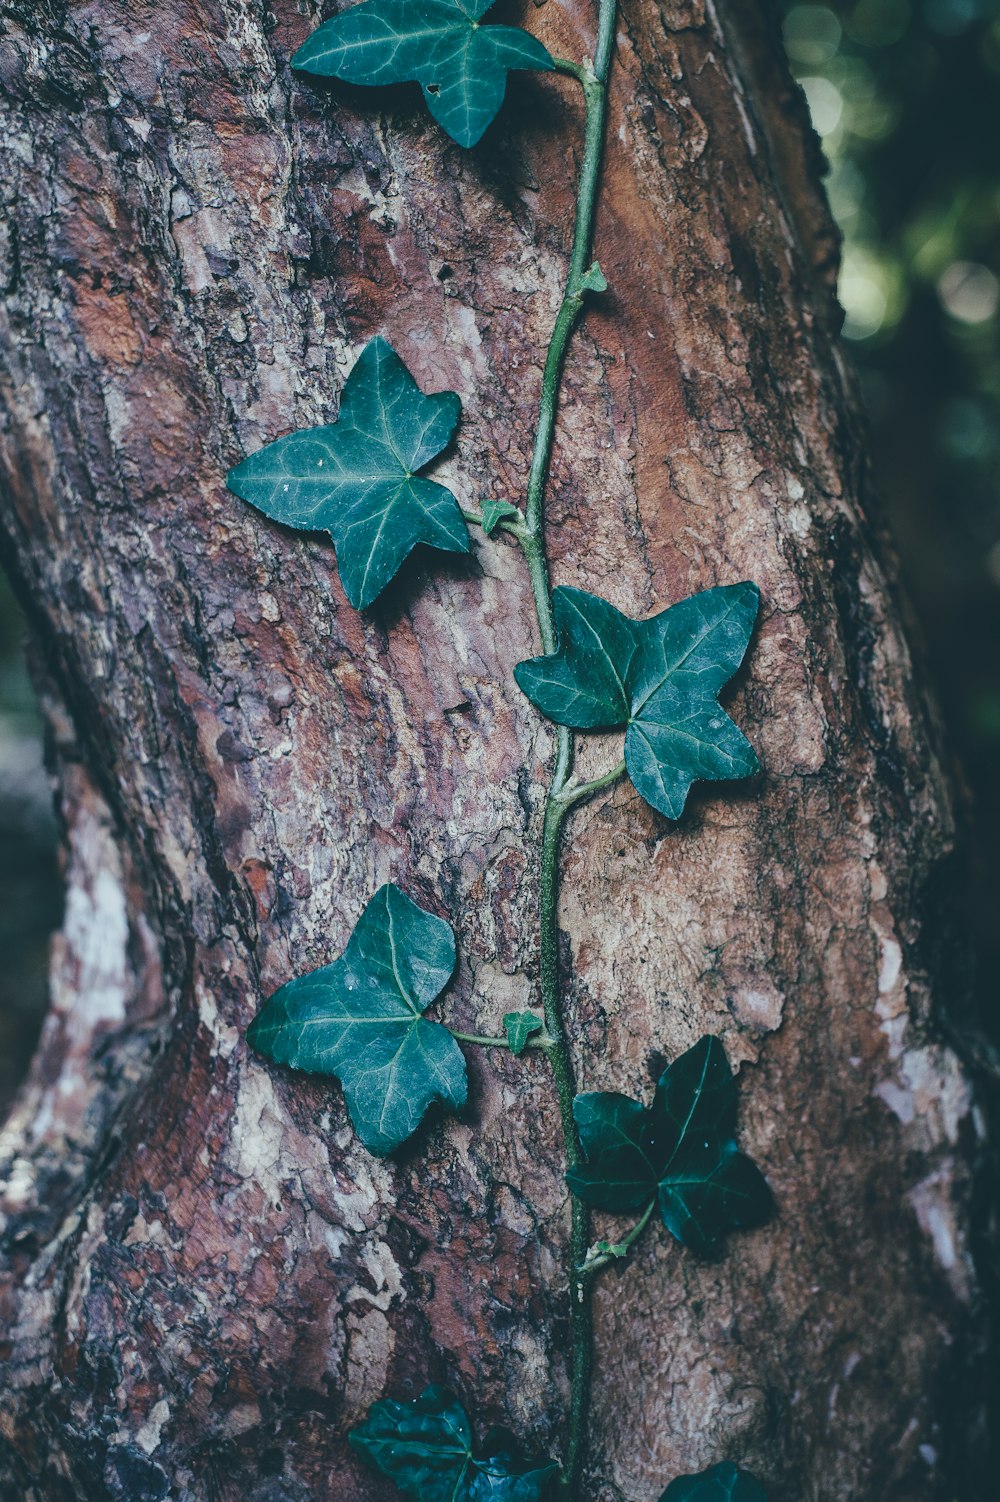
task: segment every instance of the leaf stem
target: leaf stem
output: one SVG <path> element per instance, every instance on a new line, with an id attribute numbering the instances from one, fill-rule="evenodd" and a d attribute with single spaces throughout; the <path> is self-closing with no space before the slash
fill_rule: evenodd
<path id="1" fill-rule="evenodd" d="M 651 1200 L 641 1218 L 621 1242 L 604 1246 L 600 1243 L 589 1250 L 579 1270 L 581 1276 L 588 1279 L 613 1262 L 624 1259 L 641 1236 L 649 1222 L 656 1205 L 655 1200 Z"/>
<path id="2" fill-rule="evenodd" d="M 464 1033 L 449 1027 L 453 1037 L 458 1041 L 484 1047 L 495 1047 L 510 1048 L 510 1043 L 507 1037 L 490 1036 Z M 524 1045 L 525 1048 L 545 1049 L 551 1047 L 551 1041 L 545 1033 L 527 1039 Z"/>
<path id="3" fill-rule="evenodd" d="M 599 0 L 598 44 L 594 64 L 579 65 L 556 59 L 556 70 L 574 77 L 583 88 L 586 117 L 571 259 L 563 298 L 558 311 L 544 365 L 538 420 L 528 484 L 524 521 L 515 532 L 527 562 L 542 648 L 547 654 L 557 650 L 544 526 L 544 501 L 553 448 L 560 386 L 569 342 L 589 291 L 604 284 L 598 272 L 587 274 L 603 155 L 607 104 L 607 83 L 614 43 L 617 0 Z M 548 1046 L 561 1119 L 567 1165 L 573 1167 L 582 1157 L 573 1114 L 575 1083 L 572 1059 L 563 1020 L 560 990 L 558 914 L 560 841 L 563 822 L 573 805 L 621 775 L 621 768 L 588 784 L 576 784 L 566 793 L 574 760 L 573 738 L 567 727 L 557 726 L 555 763 L 544 807 L 539 896 L 540 987 Z M 561 1486 L 564 1502 L 578 1502 L 586 1442 L 592 1366 L 592 1317 L 588 1278 L 582 1273 L 589 1241 L 589 1214 L 582 1200 L 571 1198 L 570 1295 L 571 1341 L 571 1395 L 569 1433 Z"/>
<path id="4" fill-rule="evenodd" d="M 568 782 L 560 793 L 553 795 L 553 801 L 563 805 L 567 810 L 597 792 L 613 784 L 625 774 L 626 766 L 624 758 L 606 773 L 592 780 L 581 783 Z"/>
<path id="5" fill-rule="evenodd" d="M 500 1037 L 472 1034 L 461 1032 L 449 1027 L 449 1030 L 457 1041 L 469 1044 L 485 1047 L 496 1047 L 509 1048 L 509 1040 L 505 1037 Z"/>
<path id="6" fill-rule="evenodd" d="M 592 76 L 590 68 L 563 57 L 553 57 L 554 71 L 575 78 L 583 87 Z"/>

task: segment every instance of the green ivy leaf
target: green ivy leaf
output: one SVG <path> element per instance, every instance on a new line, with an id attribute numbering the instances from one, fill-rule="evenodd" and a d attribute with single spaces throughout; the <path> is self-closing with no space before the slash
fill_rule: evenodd
<path id="1" fill-rule="evenodd" d="M 522 514 L 516 506 L 509 502 L 502 500 L 486 500 L 482 508 L 482 531 L 489 536 L 503 520 L 522 520 Z"/>
<path id="2" fill-rule="evenodd" d="M 402 1490 L 426 1502 L 453 1502 L 463 1485 L 472 1460 L 472 1433 L 466 1413 L 454 1397 L 442 1387 L 430 1386 L 412 1404 L 387 1399 L 374 1404 L 363 1424 L 349 1432 L 349 1443 Z"/>
<path id="3" fill-rule="evenodd" d="M 631 619 L 600 597 L 562 586 L 553 591 L 554 618 L 559 644 L 557 652 L 517 664 L 515 677 L 524 694 L 551 720 L 583 731 L 626 726 L 625 759 L 630 779 L 647 802 L 671 819 L 680 818 L 693 781 L 734 779 L 754 774 L 760 766 L 750 743 L 717 703 L 717 694 L 741 664 L 751 637 L 760 599 L 756 585 L 746 582 L 699 592 L 643 622 Z"/>
<path id="4" fill-rule="evenodd" d="M 481 1459 L 474 1452 L 472 1430 L 464 1408 L 446 1388 L 431 1385 L 412 1403 L 384 1400 L 373 1405 L 364 1423 L 348 1434 L 353 1447 L 404 1492 L 424 1502 L 540 1502 L 557 1467 L 551 1463 L 539 1466 L 521 1461 L 510 1438 L 502 1430 L 488 1434 Z"/>
<path id="5" fill-rule="evenodd" d="M 551 70 L 554 63 L 546 48 L 526 31 L 508 26 L 482 26 L 479 21 L 495 0 L 365 0 L 320 26 L 293 57 L 292 64 L 297 69 L 362 85 L 383 85 L 413 81 L 421 84 L 430 113 L 457 143 L 468 148 L 477 143 L 502 106 L 509 71 L 520 69 Z"/>
<path id="6" fill-rule="evenodd" d="M 418 907 L 394 884 L 381 887 L 364 910 L 340 960 L 284 984 L 269 1000 L 248 1029 L 248 1042 L 269 1060 L 301 1070 L 336 1076 L 341 1081 L 350 1118 L 363 1145 L 379 1156 L 393 1151 L 415 1131 L 430 1105 L 438 1099 L 458 1110 L 467 1102 L 466 1063 L 449 1029 L 420 1015 L 452 977 L 456 956 L 454 938 L 448 923 Z"/>
<path id="7" fill-rule="evenodd" d="M 528 1011 L 506 1013 L 502 1019 L 511 1052 L 517 1057 L 524 1052 L 531 1037 L 544 1028 L 544 1020 L 536 1014 Z"/>
<path id="8" fill-rule="evenodd" d="M 677 1478 L 669 1485 L 659 1502 L 767 1502 L 766 1492 L 753 1477 L 730 1462 L 722 1462 L 701 1473 Z"/>
<path id="9" fill-rule="evenodd" d="M 468 1485 L 467 1502 L 541 1502 L 549 1493 L 552 1483 L 560 1468 L 554 1463 L 525 1470 L 516 1469 L 519 1463 L 508 1454 L 498 1454 L 477 1463 Z"/>
<path id="10" fill-rule="evenodd" d="M 377 337 L 366 346 L 345 383 L 337 423 L 293 432 L 249 456 L 227 474 L 227 487 L 272 519 L 294 528 L 329 531 L 335 545 L 342 582 L 350 603 L 359 610 L 371 604 L 395 575 L 410 552 L 420 543 L 447 552 L 469 552 L 469 536 L 454 496 L 445 487 L 416 474 L 449 444 L 461 413 L 459 397 L 451 392 L 425 396 L 402 361 L 385 339 Z"/>
<path id="11" fill-rule="evenodd" d="M 608 283 L 599 262 L 595 260 L 583 275 L 578 284 L 579 290 L 592 292 L 598 294 L 608 291 Z"/>
<path id="12" fill-rule="evenodd" d="M 737 1087 L 720 1040 L 706 1035 L 670 1065 L 661 1076 L 650 1108 L 621 1094 L 601 1092 L 577 1095 L 573 1109 L 586 1162 L 566 1173 L 571 1191 L 592 1206 L 616 1214 L 643 1210 L 656 1198 L 663 1223 L 676 1239 L 704 1256 L 715 1252 L 727 1231 L 759 1225 L 770 1215 L 773 1203 L 769 1188 L 757 1167 L 736 1146 Z"/>

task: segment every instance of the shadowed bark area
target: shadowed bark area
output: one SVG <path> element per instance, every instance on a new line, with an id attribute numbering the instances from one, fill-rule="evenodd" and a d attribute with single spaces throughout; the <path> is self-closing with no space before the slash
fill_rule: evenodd
<path id="1" fill-rule="evenodd" d="M 52 958 L 52 1005 L 32 1077 L 0 1139 L 0 1497 L 19 1501 L 380 1502 L 396 1494 L 350 1455 L 344 1436 L 373 1400 L 447 1379 L 485 1423 L 505 1421 L 537 1452 L 561 1449 L 567 1389 L 566 1208 L 557 1112 L 544 1060 L 471 1052 L 468 1115 L 431 1123 L 397 1161 L 375 1161 L 352 1137 L 338 1087 L 264 1066 L 242 1039 L 263 995 L 340 952 L 367 898 L 390 878 L 459 931 L 461 965 L 444 1010 L 464 1031 L 497 1032 L 503 1012 L 534 1002 L 537 821 L 552 736 L 513 686 L 512 664 L 537 651 L 527 576 L 513 542 L 478 540 L 471 562 L 420 559 L 370 613 L 346 605 L 329 544 L 272 526 L 224 490 L 228 466 L 288 429 L 328 420 L 359 346 L 383 332 L 428 390 L 457 389 L 465 406 L 457 446 L 434 471 L 468 504 L 524 493 L 544 351 L 564 276 L 582 112 L 570 81 L 522 75 L 482 148 L 463 154 L 430 122 L 414 91 L 359 91 L 292 80 L 287 60 L 321 15 L 299 0 L 8 0 L 0 9 L 2 543 L 34 634 L 67 849 L 68 909 Z M 654 1502 L 673 1475 L 732 1457 L 761 1475 L 774 1502 L 953 1498 L 963 1462 L 955 1423 L 983 1312 L 969 1247 L 970 1189 L 978 1145 L 969 1081 L 942 1035 L 934 902 L 955 841 L 950 797 L 869 519 L 857 406 L 835 342 L 835 238 L 818 186 L 819 155 L 763 15 L 742 0 L 623 0 L 597 251 L 612 290 L 589 311 L 569 358 L 549 506 L 554 580 L 597 592 L 637 616 L 712 584 L 755 578 L 765 601 L 748 667 L 726 702 L 762 755 L 754 785 L 703 790 L 673 826 L 622 786 L 575 814 L 565 844 L 566 1001 L 580 1086 L 646 1094 L 664 1059 L 715 1031 L 740 1069 L 744 1144 L 769 1176 L 780 1216 L 706 1264 L 656 1234 L 597 1293 L 598 1370 L 587 1496 L 597 1502 Z M 582 0 L 501 9 L 565 56 L 592 48 L 597 8 Z M 596 775 L 618 752 L 594 737 L 581 764 Z"/>

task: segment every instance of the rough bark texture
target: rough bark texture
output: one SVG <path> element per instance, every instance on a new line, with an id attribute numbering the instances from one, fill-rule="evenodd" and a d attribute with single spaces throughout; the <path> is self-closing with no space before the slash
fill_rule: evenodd
<path id="1" fill-rule="evenodd" d="M 473 154 L 451 146 L 410 93 L 315 89 L 290 77 L 288 57 L 325 11 L 299 0 L 10 0 L 2 6 L 0 421 L 6 558 L 34 631 L 66 842 L 68 908 L 52 961 L 52 1008 L 31 1081 L 2 1137 L 0 1496 L 25 1502 L 161 1499 L 378 1502 L 395 1494 L 353 1460 L 344 1437 L 373 1399 L 449 1379 L 487 1421 L 507 1421 L 538 1449 L 559 1448 L 566 1392 L 565 1207 L 557 1118 L 544 1062 L 472 1053 L 468 1119 L 434 1123 L 398 1162 L 376 1162 L 352 1138 L 338 1088 L 264 1067 L 242 1041 L 262 994 L 339 952 L 367 897 L 387 878 L 456 924 L 463 958 L 447 1009 L 464 1027 L 494 1031 L 504 1010 L 534 1000 L 537 813 L 552 739 L 512 684 L 511 665 L 536 649 L 526 574 L 513 544 L 482 542 L 469 565 L 413 566 L 378 609 L 360 616 L 345 604 L 330 546 L 269 525 L 223 489 L 228 466 L 283 430 L 331 418 L 344 375 L 363 340 L 384 331 L 428 389 L 457 388 L 466 406 L 458 447 L 438 469 L 468 501 L 523 492 L 544 350 L 564 273 L 581 111 L 569 81 L 520 76 L 500 123 Z M 717 582 L 756 578 L 766 602 L 750 665 L 731 701 L 766 767 L 755 786 L 708 790 L 671 826 L 623 786 L 575 815 L 565 847 L 567 1002 L 581 1084 L 643 1092 L 665 1056 L 716 1030 L 741 1069 L 745 1142 L 769 1175 L 781 1215 L 706 1265 L 657 1234 L 597 1294 L 598 1365 L 588 1497 L 652 1502 L 674 1473 L 737 1457 L 767 1480 L 773 1500 L 953 1498 L 960 1464 L 941 1421 L 967 1367 L 980 1296 L 967 1241 L 976 1120 L 964 1071 L 942 1040 L 933 944 L 954 836 L 948 793 L 870 525 L 855 404 L 835 341 L 835 239 L 818 187 L 818 154 L 764 18 L 744 0 L 624 0 L 597 250 L 613 290 L 588 315 L 569 361 L 549 508 L 555 579 L 601 593 L 635 615 Z M 594 42 L 589 0 L 548 0 L 525 17 L 553 50 L 576 57 Z M 606 766 L 613 746 L 590 742 L 584 768 Z"/>

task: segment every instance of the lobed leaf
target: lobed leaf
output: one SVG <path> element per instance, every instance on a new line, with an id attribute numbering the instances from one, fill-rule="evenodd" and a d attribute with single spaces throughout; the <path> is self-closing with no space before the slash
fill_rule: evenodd
<path id="1" fill-rule="evenodd" d="M 544 1020 L 536 1014 L 528 1011 L 506 1013 L 503 1018 L 503 1024 L 511 1051 L 516 1057 L 524 1052 L 531 1037 L 544 1028 Z"/>
<path id="2" fill-rule="evenodd" d="M 344 388 L 337 423 L 293 432 L 246 458 L 227 474 L 227 487 L 273 520 L 295 528 L 328 531 L 335 545 L 342 584 L 353 607 L 366 608 L 377 598 L 418 543 L 446 552 L 469 552 L 469 536 L 454 495 L 443 486 L 417 474 L 449 444 L 460 416 L 460 400 L 453 392 L 424 396 L 401 359 L 383 338 L 371 340 L 353 367 Z"/>
<path id="3" fill-rule="evenodd" d="M 522 520 L 522 514 L 517 506 L 504 500 L 486 500 L 482 507 L 482 530 L 488 537 L 504 520 Z"/>
<path id="4" fill-rule="evenodd" d="M 715 1252 L 728 1231 L 760 1225 L 772 1211 L 772 1198 L 765 1180 L 752 1161 L 738 1150 L 735 1138 L 738 1089 L 719 1039 L 705 1036 L 670 1065 L 660 1079 L 650 1108 L 621 1094 L 602 1092 L 578 1094 L 573 1106 L 585 1162 L 569 1170 L 566 1177 L 572 1192 L 592 1206 L 616 1214 L 643 1210 L 655 1199 L 665 1226 L 678 1241 L 704 1256 Z"/>
<path id="5" fill-rule="evenodd" d="M 450 980 L 457 955 L 450 925 L 419 907 L 392 884 L 383 886 L 366 906 L 340 960 L 284 984 L 267 1002 L 247 1031 L 249 1044 L 271 1061 L 314 1073 L 332 1075 L 341 1081 L 349 1115 L 360 1140 L 371 1153 L 383 1155 L 394 1150 L 414 1132 L 432 1103 L 439 1100 L 458 1110 L 466 1104 L 467 1080 L 464 1057 L 449 1029 L 420 1015 Z"/>
<path id="6" fill-rule="evenodd" d="M 753 583 L 745 582 L 697 593 L 644 622 L 632 619 L 598 596 L 563 586 L 553 592 L 554 619 L 559 643 L 557 652 L 517 664 L 514 675 L 526 696 L 551 720 L 582 731 L 626 727 L 625 762 L 631 781 L 647 802 L 671 819 L 679 818 L 694 781 L 741 778 L 757 772 L 760 763 L 745 736 L 719 706 L 716 695 L 740 666 L 751 637 L 759 604 L 759 591 Z"/>
<path id="7" fill-rule="evenodd" d="M 662 1495 L 660 1502 L 767 1502 L 766 1492 L 753 1477 L 730 1462 L 722 1462 L 701 1473 L 677 1478 L 670 1484 Z"/>
<path id="8" fill-rule="evenodd" d="M 300 70 L 361 85 L 383 85 L 407 82 L 419 82 L 431 114 L 458 144 L 469 148 L 478 142 L 504 102 L 508 72 L 521 69 L 550 70 L 554 63 L 546 48 L 529 33 L 510 26 L 482 26 L 479 21 L 495 0 L 364 0 L 320 26 L 295 54 L 291 65 Z"/>
<path id="9" fill-rule="evenodd" d="M 453 1502 L 464 1482 L 472 1460 L 472 1436 L 468 1418 L 461 1404 L 444 1388 L 431 1385 L 412 1404 L 387 1399 L 373 1404 L 363 1424 L 349 1432 L 349 1444 L 402 1490 L 426 1502 Z"/>
<path id="10" fill-rule="evenodd" d="M 521 1459 L 511 1438 L 500 1430 L 488 1434 L 481 1457 L 474 1453 L 472 1430 L 464 1408 L 446 1388 L 431 1385 L 412 1403 L 384 1400 L 374 1404 L 363 1424 L 349 1433 L 350 1444 L 402 1491 L 424 1502 L 540 1502 L 558 1468 L 550 1462 L 539 1466 Z"/>

